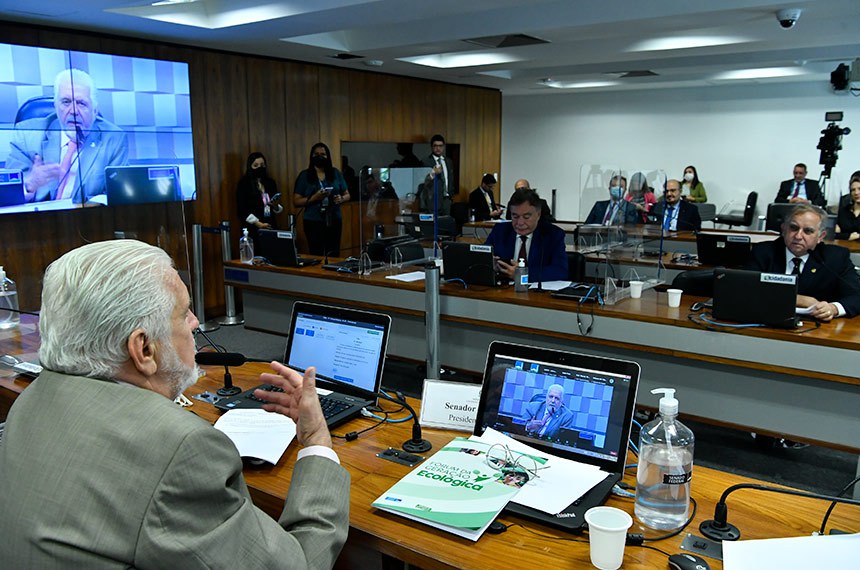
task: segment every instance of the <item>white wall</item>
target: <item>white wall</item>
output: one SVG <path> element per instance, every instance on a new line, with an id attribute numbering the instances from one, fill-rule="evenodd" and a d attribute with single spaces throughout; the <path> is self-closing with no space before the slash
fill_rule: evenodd
<path id="1" fill-rule="evenodd" d="M 593 164 L 618 165 L 629 173 L 639 168 L 664 169 L 670 178 L 680 178 L 687 163 L 695 165 L 710 199 L 719 210 L 730 201 L 742 204 L 748 192 L 755 189 L 759 194 L 757 213 L 763 215 L 768 203 L 772 202 L 781 181 L 792 177 L 793 164 L 804 161 L 809 167 L 809 177 L 817 179 L 820 174 L 818 143 L 826 111 L 845 111 L 841 125 L 858 129 L 843 138 L 843 148 L 827 186 L 828 204 L 837 203 L 839 194 L 846 191 L 849 175 L 860 168 L 860 98 L 831 92 L 829 86 L 792 83 L 625 92 L 556 94 L 503 97 L 501 200 L 507 201 L 516 179 L 526 178 L 548 199 L 551 188 L 558 188 L 557 219 L 580 220 L 586 216 L 591 202 L 580 211 L 580 168 Z"/>

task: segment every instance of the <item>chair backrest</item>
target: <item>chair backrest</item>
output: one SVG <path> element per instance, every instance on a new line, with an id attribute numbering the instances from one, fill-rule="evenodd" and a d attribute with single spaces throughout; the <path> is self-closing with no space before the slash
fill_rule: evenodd
<path id="1" fill-rule="evenodd" d="M 756 206 L 757 202 L 757 192 L 753 191 L 748 194 L 746 205 L 743 214 L 743 221 L 742 225 L 747 226 L 752 225 Z"/>
<path id="2" fill-rule="evenodd" d="M 765 230 L 771 231 L 780 232 L 783 221 L 796 206 L 796 204 L 786 203 L 772 203 L 767 206 Z"/>
<path id="3" fill-rule="evenodd" d="M 676 275 L 672 283 L 672 288 L 677 288 L 682 290 L 687 294 L 706 297 L 713 297 L 714 269 L 702 269 L 700 270 L 691 270 L 683 271 Z"/>
<path id="4" fill-rule="evenodd" d="M 52 96 L 39 96 L 31 98 L 24 102 L 18 110 L 15 119 L 16 124 L 28 119 L 45 117 L 54 111 L 54 104 Z"/>
<path id="5" fill-rule="evenodd" d="M 579 252 L 567 252 L 568 262 L 569 267 L 568 280 L 574 282 L 580 282 L 584 280 L 586 276 L 586 260 L 585 255 Z"/>
<path id="6" fill-rule="evenodd" d="M 701 220 L 704 222 L 713 220 L 716 216 L 716 208 L 715 204 L 711 203 L 694 203 L 698 210 L 700 215 Z"/>
<path id="7" fill-rule="evenodd" d="M 457 225 L 458 235 L 462 233 L 462 226 L 469 221 L 469 205 L 465 202 L 453 202 L 451 205 L 451 215 L 454 219 Z"/>

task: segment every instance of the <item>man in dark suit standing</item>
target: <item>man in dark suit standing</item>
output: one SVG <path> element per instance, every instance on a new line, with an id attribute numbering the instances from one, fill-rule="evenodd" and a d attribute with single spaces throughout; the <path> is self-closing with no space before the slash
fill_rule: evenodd
<path id="1" fill-rule="evenodd" d="M 806 164 L 799 163 L 794 166 L 793 175 L 793 179 L 787 180 L 782 182 L 777 195 L 774 201 L 778 203 L 813 204 L 822 207 L 826 207 L 826 201 L 816 180 L 806 180 L 807 170 Z"/>
<path id="2" fill-rule="evenodd" d="M 484 244 L 494 246 L 494 252 L 498 259 L 499 272 L 512 279 L 519 259 L 524 259 L 529 271 L 529 281 L 533 283 L 541 281 L 568 280 L 568 261 L 564 241 L 565 235 L 563 230 L 543 219 L 541 212 L 541 199 L 535 190 L 528 188 L 515 191 L 509 203 L 509 208 L 512 218 L 511 223 L 496 224 Z"/>
<path id="3" fill-rule="evenodd" d="M 623 200 L 626 189 L 626 179 L 622 176 L 615 176 L 610 181 L 609 190 L 610 200 L 596 201 L 585 221 L 586 224 L 598 224 L 606 226 L 629 225 L 634 225 L 642 221 L 633 203 Z"/>
<path id="4" fill-rule="evenodd" d="M 653 209 L 655 220 L 651 223 L 661 223 L 664 230 L 671 231 L 701 231 L 701 218 L 697 207 L 690 203 L 681 200 L 681 185 L 679 180 L 669 179 L 666 183 L 664 194 L 664 200 L 657 203 Z"/>
<path id="5" fill-rule="evenodd" d="M 493 194 L 496 180 L 493 174 L 485 174 L 482 179 L 481 185 L 470 193 L 469 198 L 469 206 L 470 210 L 474 215 L 476 221 L 480 221 L 492 219 L 499 219 L 503 209 L 497 205 Z"/>
<path id="6" fill-rule="evenodd" d="M 454 170 L 452 161 L 445 154 L 445 141 L 441 134 L 435 134 L 431 139 L 431 154 L 425 160 L 425 166 L 430 166 L 432 170 L 425 180 L 420 197 L 420 207 L 422 212 L 434 213 L 434 188 L 438 197 L 438 215 L 450 215 L 452 199 L 457 193 L 457 189 L 453 187 Z"/>
<path id="7" fill-rule="evenodd" d="M 840 316 L 853 317 L 860 312 L 860 281 L 846 248 L 824 243 L 826 213 L 819 207 L 802 203 L 794 209 L 783 224 L 781 237 L 772 241 L 755 244 L 752 249 L 751 256 L 746 268 L 758 271 L 798 275 L 798 289 L 797 306 L 811 309 L 809 314 L 820 321 L 827 321 Z"/>

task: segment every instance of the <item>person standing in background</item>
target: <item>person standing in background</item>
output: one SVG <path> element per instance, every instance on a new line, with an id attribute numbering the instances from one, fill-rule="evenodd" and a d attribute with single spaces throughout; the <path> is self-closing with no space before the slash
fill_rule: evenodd
<path id="1" fill-rule="evenodd" d="M 707 193 L 702 183 L 700 182 L 696 168 L 689 164 L 684 170 L 682 189 L 682 199 L 688 202 L 699 203 L 707 203 Z"/>
<path id="2" fill-rule="evenodd" d="M 321 141 L 311 147 L 308 168 L 299 174 L 295 183 L 293 197 L 293 207 L 304 209 L 303 225 L 310 253 L 314 255 L 326 255 L 339 256 L 342 227 L 341 203 L 350 200 L 350 195 L 346 183 L 340 171 L 332 166 L 330 149 Z"/>
<path id="3" fill-rule="evenodd" d="M 245 173 L 239 181 L 237 185 L 236 197 L 237 201 L 237 211 L 242 224 L 242 228 L 248 228 L 250 236 L 257 246 L 257 233 L 259 229 L 278 229 L 275 215 L 283 211 L 283 206 L 276 202 L 279 196 L 276 183 L 268 174 L 266 157 L 260 152 L 253 152 L 247 157 Z"/>
<path id="4" fill-rule="evenodd" d="M 438 215 L 450 215 L 451 205 L 453 196 L 457 194 L 457 189 L 453 187 L 453 163 L 445 154 L 445 139 L 439 134 L 435 134 L 431 139 L 431 153 L 425 161 L 425 166 L 430 166 L 432 170 L 425 180 L 423 187 L 420 193 L 420 208 L 422 212 L 434 213 L 434 188 L 438 197 Z"/>

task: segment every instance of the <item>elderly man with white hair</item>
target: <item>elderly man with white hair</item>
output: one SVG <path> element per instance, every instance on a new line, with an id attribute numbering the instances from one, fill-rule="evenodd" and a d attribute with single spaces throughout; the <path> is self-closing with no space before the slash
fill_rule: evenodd
<path id="1" fill-rule="evenodd" d="M 348 535 L 349 474 L 340 466 L 316 395 L 314 368 L 302 375 L 275 362 L 271 365 L 275 374 L 262 374 L 261 380 L 281 387 L 285 392 L 267 398 L 266 409 L 294 419 L 300 449 L 284 509 L 277 522 L 254 506 L 242 475 L 242 460 L 230 439 L 205 421 L 172 401 L 198 378 L 193 334 L 199 323 L 191 310 L 188 292 L 164 250 L 137 241 L 119 240 L 85 245 L 66 254 L 48 266 L 44 278 L 40 322 L 42 374 L 23 391 L 10 410 L 0 451 L 0 478 L 6 490 L 0 494 L 0 566 L 7 568 L 76 568 L 99 569 L 152 568 L 212 569 L 331 568 Z"/>
<path id="2" fill-rule="evenodd" d="M 56 74 L 54 88 L 54 111 L 46 116 L 26 119 L 17 124 L 6 162 L 6 168 L 23 170 L 25 197 L 27 203 L 68 198 L 74 203 L 85 203 L 97 195 L 105 193 L 105 167 L 126 165 L 128 161 L 128 139 L 124 131 L 99 115 L 98 93 L 91 77 L 85 72 L 78 69 L 65 69 Z"/>

